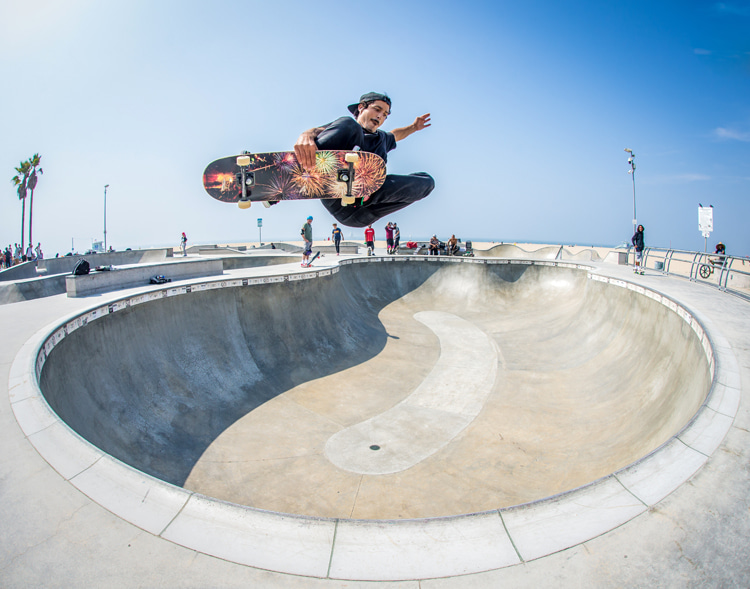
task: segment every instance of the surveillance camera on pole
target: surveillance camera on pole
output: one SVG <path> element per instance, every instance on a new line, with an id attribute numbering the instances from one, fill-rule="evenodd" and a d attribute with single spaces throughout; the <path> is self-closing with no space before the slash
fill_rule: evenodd
<path id="1" fill-rule="evenodd" d="M 636 200 L 635 183 L 635 174 L 636 166 L 634 161 L 635 155 L 632 149 L 626 148 L 623 150 L 629 154 L 628 162 L 630 165 L 630 170 L 627 172 L 632 175 L 633 187 L 633 235 L 637 230 Z"/>
<path id="2" fill-rule="evenodd" d="M 107 217 L 106 213 L 107 191 L 109 184 L 104 185 L 104 251 L 106 254 L 107 248 L 107 234 L 106 223 Z"/>

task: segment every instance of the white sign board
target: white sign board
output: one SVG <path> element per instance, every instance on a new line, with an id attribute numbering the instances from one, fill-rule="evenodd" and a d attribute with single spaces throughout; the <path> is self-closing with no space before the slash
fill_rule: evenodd
<path id="1" fill-rule="evenodd" d="M 699 207 L 699 229 L 705 237 L 708 237 L 713 230 L 713 207 Z"/>

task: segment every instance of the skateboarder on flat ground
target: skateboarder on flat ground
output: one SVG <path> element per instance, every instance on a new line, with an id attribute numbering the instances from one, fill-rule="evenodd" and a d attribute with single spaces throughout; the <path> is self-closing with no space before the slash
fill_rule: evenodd
<path id="1" fill-rule="evenodd" d="M 315 151 L 320 150 L 349 150 L 358 147 L 363 151 L 377 154 L 386 161 L 388 152 L 396 148 L 396 144 L 410 135 L 431 126 L 430 113 L 417 117 L 412 124 L 389 132 L 379 129 L 391 112 L 391 99 L 385 94 L 370 92 L 361 96 L 360 101 L 347 107 L 355 118 L 344 116 L 324 126 L 309 129 L 301 134 L 294 147 L 297 158 L 304 168 L 311 169 L 315 164 Z M 434 189 L 434 179 L 423 171 L 408 175 L 387 175 L 383 185 L 361 204 L 342 206 L 340 199 L 322 199 L 324 206 L 341 224 L 352 227 L 364 227 L 425 197 Z"/>
<path id="2" fill-rule="evenodd" d="M 635 258 L 634 273 L 643 275 L 644 273 L 642 261 L 644 246 L 644 229 L 643 225 L 638 225 L 636 232 L 630 240 L 635 248 Z"/>
<path id="3" fill-rule="evenodd" d="M 313 220 L 313 216 L 308 216 L 304 225 L 302 226 L 301 233 L 304 243 L 304 248 L 302 258 L 302 266 L 307 266 L 310 262 L 310 256 L 312 252 L 312 228 L 311 224 Z"/>

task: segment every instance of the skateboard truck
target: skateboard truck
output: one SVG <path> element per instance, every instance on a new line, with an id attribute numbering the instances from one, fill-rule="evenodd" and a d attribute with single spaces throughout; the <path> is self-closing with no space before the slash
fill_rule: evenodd
<path id="1" fill-rule="evenodd" d="M 359 154 L 356 152 L 359 151 L 359 147 L 355 146 L 354 150 L 345 155 L 345 160 L 349 166 L 345 169 L 340 169 L 337 174 L 337 181 L 346 183 L 347 187 L 346 195 L 341 198 L 341 204 L 344 206 L 355 203 L 355 198 L 352 193 L 353 185 L 355 177 L 354 164 L 359 161 Z"/>
<path id="2" fill-rule="evenodd" d="M 242 155 L 238 156 L 236 162 L 240 169 L 238 177 L 242 190 L 242 194 L 238 203 L 239 209 L 246 209 L 251 206 L 251 202 L 250 198 L 251 194 L 251 186 L 253 186 L 255 181 L 254 172 L 248 172 L 246 167 L 250 165 L 251 160 L 247 151 L 244 151 Z"/>

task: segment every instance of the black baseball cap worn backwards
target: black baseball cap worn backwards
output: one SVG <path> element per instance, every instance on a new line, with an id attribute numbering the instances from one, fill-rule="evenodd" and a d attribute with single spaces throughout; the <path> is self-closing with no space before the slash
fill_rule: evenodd
<path id="1" fill-rule="evenodd" d="M 350 112 L 356 117 L 359 104 L 379 100 L 386 102 L 390 109 L 391 105 L 391 99 L 385 94 L 374 92 L 368 92 L 370 93 L 363 94 L 358 102 L 347 107 Z"/>

